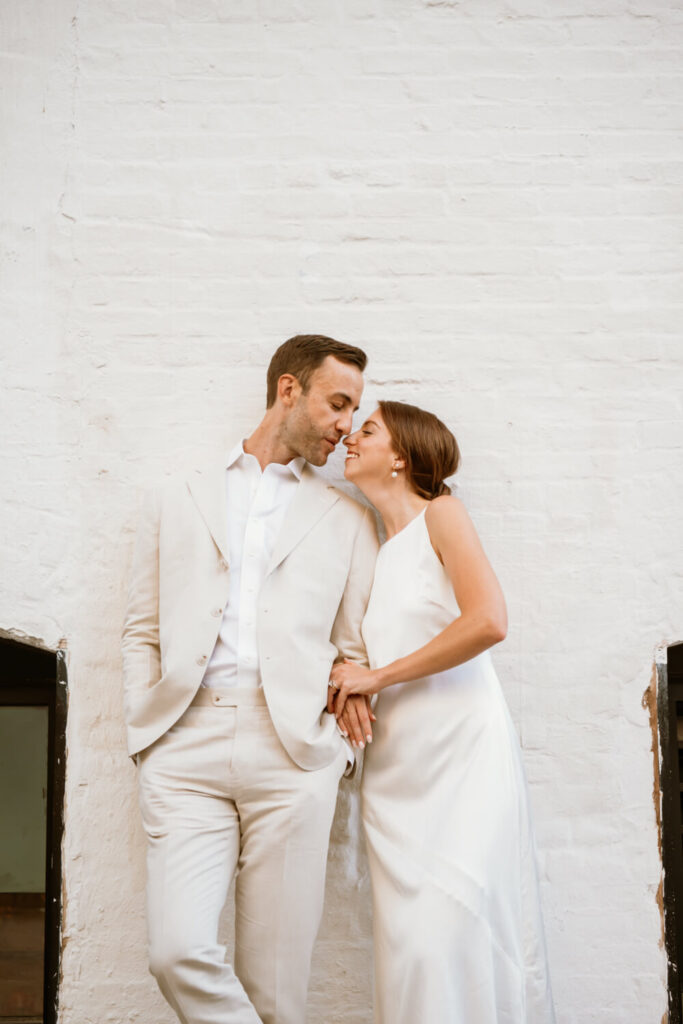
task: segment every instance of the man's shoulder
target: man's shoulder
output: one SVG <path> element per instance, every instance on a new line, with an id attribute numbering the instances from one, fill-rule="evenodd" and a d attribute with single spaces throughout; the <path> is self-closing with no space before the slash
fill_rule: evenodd
<path id="1" fill-rule="evenodd" d="M 336 483 L 327 485 L 334 496 L 337 513 L 348 527 L 350 536 L 357 537 L 362 534 L 375 541 L 378 534 L 378 524 L 377 515 L 373 506 L 348 491 L 345 486 Z"/>
<path id="2" fill-rule="evenodd" d="M 219 480 L 221 473 L 225 473 L 225 456 L 213 458 L 197 459 L 188 462 L 181 467 L 174 468 L 165 474 L 152 477 L 143 483 L 141 489 L 146 495 L 161 504 L 165 504 L 169 500 L 174 500 L 192 490 L 193 486 L 201 486 L 213 481 Z"/>
<path id="3" fill-rule="evenodd" d="M 334 499 L 338 509 L 342 514 L 350 516 L 355 520 L 362 520 L 368 511 L 372 512 L 372 508 L 359 497 L 358 489 L 345 482 L 328 477 L 307 463 L 306 471 L 309 482 L 307 486 L 313 486 L 323 491 L 327 491 Z"/>
<path id="4" fill-rule="evenodd" d="M 361 520 L 373 511 L 371 507 L 348 492 L 337 484 L 331 484 L 330 488 L 334 494 L 345 514 L 354 517 L 354 519 Z"/>
<path id="5" fill-rule="evenodd" d="M 373 559 L 379 545 L 379 534 L 377 514 L 373 506 L 351 494 L 344 487 L 331 484 L 330 488 L 336 499 L 334 506 L 337 515 L 328 522 L 340 547 L 347 551 L 352 547 L 362 553 L 363 558 Z"/>

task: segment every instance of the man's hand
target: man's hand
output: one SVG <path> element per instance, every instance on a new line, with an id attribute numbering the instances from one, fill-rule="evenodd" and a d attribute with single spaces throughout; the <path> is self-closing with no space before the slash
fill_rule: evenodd
<path id="1" fill-rule="evenodd" d="M 376 719 L 371 707 L 369 698 L 361 695 L 352 695 L 347 698 L 341 715 L 338 719 L 339 728 L 343 735 L 348 738 L 353 746 L 364 748 L 365 744 L 372 741 L 372 724 Z M 327 711 L 335 714 L 335 699 L 337 692 L 331 684 L 328 690 Z"/>

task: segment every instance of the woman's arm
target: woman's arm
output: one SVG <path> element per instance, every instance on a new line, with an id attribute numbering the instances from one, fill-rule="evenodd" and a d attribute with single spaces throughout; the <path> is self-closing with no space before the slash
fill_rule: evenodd
<path id="1" fill-rule="evenodd" d="M 505 638 L 507 627 L 507 615 L 502 591 L 464 505 L 455 497 L 443 496 L 432 501 L 426 510 L 425 518 L 432 545 L 450 579 L 461 614 L 424 646 L 387 665 L 372 671 L 349 662 L 334 666 L 331 678 L 334 685 L 339 687 L 335 702 L 335 714 L 339 716 L 349 693 L 376 693 L 388 686 L 440 672 L 467 661 Z"/>

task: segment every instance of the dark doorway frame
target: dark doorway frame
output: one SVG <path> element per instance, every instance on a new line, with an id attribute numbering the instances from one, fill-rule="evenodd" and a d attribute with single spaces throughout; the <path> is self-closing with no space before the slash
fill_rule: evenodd
<path id="1" fill-rule="evenodd" d="M 48 771 L 46 849 L 43 1024 L 57 1024 L 61 949 L 62 840 L 64 829 L 64 793 L 66 758 L 66 726 L 68 697 L 65 652 L 48 650 L 37 641 L 20 638 L 0 630 L 0 706 L 46 706 L 48 710 Z"/>
<path id="2" fill-rule="evenodd" d="M 661 762 L 660 776 L 662 818 L 662 856 L 664 872 L 664 885 L 663 889 L 665 941 L 668 964 L 668 1024 L 683 1024 L 683 1012 L 681 974 L 683 966 L 683 642 L 668 647 L 666 664 L 657 664 L 657 699 Z"/>

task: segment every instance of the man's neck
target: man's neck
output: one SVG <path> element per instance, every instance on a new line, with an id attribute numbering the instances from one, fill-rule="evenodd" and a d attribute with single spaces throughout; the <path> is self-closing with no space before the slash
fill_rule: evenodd
<path id="1" fill-rule="evenodd" d="M 271 463 L 278 463 L 284 465 L 288 463 L 297 456 L 282 439 L 281 435 L 280 424 L 267 412 L 262 421 L 244 442 L 244 448 L 245 452 L 257 458 L 262 470 Z"/>

